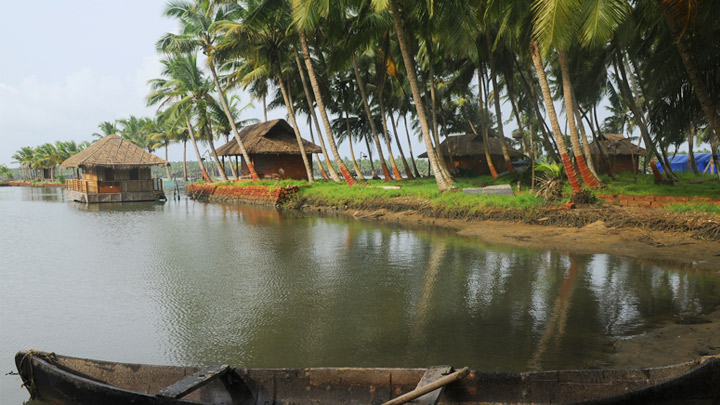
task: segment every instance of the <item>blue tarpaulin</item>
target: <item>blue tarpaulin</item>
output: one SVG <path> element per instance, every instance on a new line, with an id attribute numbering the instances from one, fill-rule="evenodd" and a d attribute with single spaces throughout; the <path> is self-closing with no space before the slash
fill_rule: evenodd
<path id="1" fill-rule="evenodd" d="M 717 173 L 717 167 L 711 166 L 712 162 L 712 157 L 711 153 L 697 153 L 694 155 L 698 167 L 701 172 L 713 173 Z M 670 167 L 674 172 L 692 171 L 689 160 L 689 155 L 677 155 L 670 159 Z M 660 163 L 655 163 L 661 172 L 663 171 Z"/>

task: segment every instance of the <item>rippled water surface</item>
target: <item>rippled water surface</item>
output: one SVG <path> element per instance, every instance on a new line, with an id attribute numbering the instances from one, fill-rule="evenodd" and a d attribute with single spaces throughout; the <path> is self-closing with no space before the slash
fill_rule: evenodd
<path id="1" fill-rule="evenodd" d="M 19 404 L 28 399 L 18 377 L 4 374 L 14 369 L 13 356 L 17 350 L 33 348 L 70 355 L 118 361 L 169 364 L 202 364 L 225 363 L 249 367 L 364 366 L 419 367 L 444 363 L 488 370 L 512 370 L 589 367 L 606 364 L 613 340 L 646 331 L 682 313 L 704 314 L 720 304 L 720 277 L 712 274 L 691 272 L 602 254 L 571 256 L 558 252 L 513 249 L 482 244 L 438 231 L 424 231 L 254 207 L 198 203 L 188 200 L 153 203 L 82 205 L 65 202 L 63 189 L 0 187 L 0 373 L 0 403 Z"/>

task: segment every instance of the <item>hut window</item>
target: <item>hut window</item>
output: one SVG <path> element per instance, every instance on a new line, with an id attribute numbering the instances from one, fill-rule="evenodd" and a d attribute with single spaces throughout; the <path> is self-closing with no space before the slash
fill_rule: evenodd
<path id="1" fill-rule="evenodd" d="M 130 180 L 139 180 L 139 169 L 137 168 L 132 168 L 130 171 Z"/>
<path id="2" fill-rule="evenodd" d="M 104 173 L 104 180 L 107 181 L 114 181 L 114 169 L 110 168 L 105 168 Z"/>

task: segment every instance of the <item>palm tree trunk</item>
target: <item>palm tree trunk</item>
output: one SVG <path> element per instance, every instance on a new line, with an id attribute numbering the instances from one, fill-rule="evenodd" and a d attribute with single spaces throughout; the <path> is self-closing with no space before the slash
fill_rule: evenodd
<path id="1" fill-rule="evenodd" d="M 696 130 L 694 124 L 691 124 L 691 128 L 688 132 L 688 152 L 690 165 L 692 170 L 695 175 L 700 175 L 700 171 L 697 164 L 694 153 L 694 139 Z"/>
<path id="2" fill-rule="evenodd" d="M 405 170 L 407 178 L 411 179 L 414 177 L 411 171 L 406 158 L 403 150 L 401 146 L 399 138 L 397 129 L 396 122 L 392 113 L 389 114 L 396 142 L 398 146 L 398 150 L 401 156 Z"/>
<path id="3" fill-rule="evenodd" d="M 435 178 L 439 191 L 442 192 L 455 189 L 453 178 L 440 167 L 434 151 L 427 119 L 422 101 L 419 84 L 415 70 L 415 66 L 405 34 L 397 2 L 397 0 L 390 0 L 390 4 L 392 11 L 393 23 L 400 47 L 405 67 L 408 75 L 417 114 L 427 151 L 429 162 L 429 167 L 435 172 Z"/>
<path id="4" fill-rule="evenodd" d="M 686 44 L 678 30 L 677 24 L 671 15 L 666 2 L 660 2 L 665 20 L 669 27 L 679 54 L 687 72 L 694 92 L 698 99 L 710 127 L 715 135 L 716 139 L 720 141 L 720 110 L 710 97 L 710 93 L 695 64 L 691 57 L 690 52 Z"/>
<path id="5" fill-rule="evenodd" d="M 165 148 L 165 161 L 168 162 L 168 142 L 165 142 L 164 146 Z M 166 166 L 165 166 L 167 178 L 170 179 L 170 177 L 169 164 Z"/>
<path id="6" fill-rule="evenodd" d="M 613 68 L 617 79 L 617 84 L 624 102 L 630 109 L 635 119 L 636 124 L 639 128 L 646 147 L 649 153 L 646 159 L 651 161 L 653 156 L 657 156 L 660 163 L 669 181 L 673 181 L 672 176 L 667 166 L 656 149 L 656 145 L 652 142 L 646 122 L 642 113 L 633 96 L 632 92 L 629 87 L 627 78 L 624 67 L 619 60 L 620 57 L 617 52 L 613 61 Z"/>
<path id="7" fill-rule="evenodd" d="M 579 136 L 582 143 L 582 148 L 586 164 L 590 172 L 597 182 L 599 186 L 602 184 L 595 169 L 594 163 L 592 159 L 590 148 L 588 140 L 587 134 L 582 123 L 582 119 L 576 97 L 574 89 L 571 85 L 571 88 L 573 111 L 579 132 Z"/>
<path id="8" fill-rule="evenodd" d="M 557 117 L 549 87 L 545 74 L 537 43 L 533 40 L 530 46 L 531 50 L 531 54 L 537 75 L 540 82 L 543 98 L 549 118 L 550 119 L 556 144 L 566 171 L 567 177 L 572 189 L 573 194 L 577 194 L 582 191 L 582 187 L 577 177 L 574 166 L 570 160 Z"/>
<path id="9" fill-rule="evenodd" d="M 252 180 L 255 181 L 260 180 L 254 168 L 254 166 L 248 154 L 240 137 L 233 117 L 227 104 L 224 93 L 220 85 L 214 64 L 210 58 L 208 58 L 208 62 L 209 68 L 212 74 L 214 83 L 219 96 L 220 101 L 229 123 L 231 127 L 236 141 L 250 173 Z M 226 177 L 223 171 L 223 176 Z"/>
<path id="10" fill-rule="evenodd" d="M 720 180 L 720 160 L 718 157 L 718 141 L 710 137 L 711 155 L 712 161 L 715 167 L 715 172 L 719 180 Z"/>
<path id="11" fill-rule="evenodd" d="M 356 175 L 359 180 L 364 181 L 365 179 L 357 163 L 353 148 L 352 133 L 351 128 L 349 122 L 348 115 L 347 111 L 344 111 L 346 127 L 348 143 L 350 149 L 350 153 L 353 165 L 356 172 Z"/>
<path id="12" fill-rule="evenodd" d="M 222 180 L 228 182 L 226 181 L 230 181 L 225 173 L 225 169 L 224 166 L 220 161 L 215 148 L 213 139 L 214 139 L 211 128 L 210 129 L 209 124 L 206 124 L 206 128 L 208 139 L 209 145 L 213 156 L 213 160 L 215 161 L 218 172 Z"/>
<path id="13" fill-rule="evenodd" d="M 432 45 L 428 45 L 427 48 L 428 66 L 428 70 L 430 82 L 431 117 L 431 131 L 435 145 L 438 162 L 438 166 L 446 171 L 449 166 L 444 154 L 440 149 L 441 142 L 440 142 L 438 130 L 437 109 L 436 89 L 436 85 L 433 61 Z M 449 147 L 449 143 L 447 143 L 448 149 Z M 447 156 L 451 158 L 450 154 Z"/>
<path id="14" fill-rule="evenodd" d="M 296 64 L 297 64 L 304 92 L 310 113 L 312 123 L 316 126 L 316 128 L 322 152 L 326 162 L 328 162 L 328 170 L 330 177 L 335 182 L 339 182 L 341 181 L 337 173 L 330 163 L 329 155 L 327 152 L 325 144 L 315 110 L 310 88 L 305 77 L 305 70 L 302 65 L 299 54 L 295 46 L 293 48 Z M 321 173 L 326 180 L 328 176 L 319 158 L 317 163 L 320 165 Z M 288 96 L 292 102 L 292 97 L 289 93 Z"/>
<path id="15" fill-rule="evenodd" d="M 187 162 L 187 140 L 183 140 L 183 177 L 184 181 L 188 182 Z"/>
<path id="16" fill-rule="evenodd" d="M 372 148 L 371 148 L 366 134 L 363 138 L 365 142 L 368 153 L 369 162 L 371 170 L 371 175 L 372 179 L 379 179 L 379 177 L 376 170 L 374 166 L 374 162 L 372 154 Z"/>
<path id="17" fill-rule="evenodd" d="M 553 161 L 557 163 L 561 163 L 561 160 L 557 151 L 557 145 L 554 144 L 554 138 L 549 135 L 551 131 L 548 127 L 539 105 L 539 98 L 535 90 L 535 86 L 526 79 L 524 72 L 524 66 L 521 66 L 516 57 L 514 61 L 522 83 L 528 93 L 530 99 L 532 104 L 533 110 L 537 119 L 541 124 L 540 131 L 542 134 L 542 141 L 545 149 Z"/>
<path id="18" fill-rule="evenodd" d="M 352 63 L 358 87 L 360 91 L 363 104 L 373 137 L 379 156 L 379 158 L 385 181 L 390 181 L 392 178 L 382 151 L 381 145 L 379 138 L 378 131 L 371 113 L 369 106 L 364 83 L 360 74 L 358 66 L 355 58 L 352 58 Z M 376 177 L 375 173 L 372 177 Z"/>
<path id="19" fill-rule="evenodd" d="M 382 90 L 379 91 L 378 98 L 378 102 L 380 109 L 381 117 L 383 128 L 383 132 L 388 151 L 390 158 L 391 165 L 393 170 L 393 174 L 396 180 L 400 181 L 404 179 L 403 178 L 400 173 L 397 167 L 396 162 L 394 158 L 387 122 L 382 94 Z"/>
<path id="20" fill-rule="evenodd" d="M 490 70 L 493 85 L 494 97 L 493 96 L 494 101 L 498 131 L 501 142 L 502 151 L 505 162 L 506 168 L 509 173 L 514 173 L 515 169 L 513 168 L 504 134 L 504 129 L 500 101 L 500 90 L 497 81 L 497 77 L 495 69 L 494 56 L 492 49 L 491 40 L 489 35 L 485 35 L 488 49 Z"/>
<path id="21" fill-rule="evenodd" d="M 352 186 L 357 183 L 350 173 L 347 167 L 337 151 L 337 147 L 333 136 L 328 116 L 327 115 L 318 80 L 310 58 L 309 48 L 303 31 L 298 24 L 297 29 L 306 66 L 317 105 L 325 128 L 328 142 L 335 161 L 348 186 Z"/>
<path id="22" fill-rule="evenodd" d="M 212 182 L 206 171 L 202 161 L 202 157 L 198 148 L 192 127 L 188 117 L 186 115 L 186 124 L 188 129 L 191 142 L 196 154 L 202 175 L 204 179 L 207 183 L 212 183 Z"/>
<path id="23" fill-rule="evenodd" d="M 479 96 L 481 115 L 481 127 L 483 142 L 483 148 L 490 174 L 493 178 L 497 178 L 498 174 L 494 166 L 489 146 L 489 125 L 486 112 L 487 110 L 487 98 L 488 100 L 487 84 L 479 66 L 478 66 L 477 71 L 479 86 Z"/>
<path id="24" fill-rule="evenodd" d="M 404 125 L 406 133 L 406 135 L 408 143 L 409 152 L 414 171 L 414 176 L 418 178 L 422 177 L 421 176 L 417 168 L 416 163 L 414 157 L 414 153 L 412 149 L 412 144 L 408 127 L 407 122 L 406 115 L 404 112 L 403 117 Z"/>
<path id="25" fill-rule="evenodd" d="M 585 160 L 582 148 L 580 142 L 574 113 L 575 109 L 573 101 L 572 86 L 570 76 L 567 51 L 564 49 L 558 49 L 558 59 L 561 70 L 565 106 L 567 122 L 569 129 L 571 142 L 576 163 L 579 169 L 580 174 L 585 184 L 592 189 L 598 188 L 600 184 L 589 170 Z"/>
<path id="26" fill-rule="evenodd" d="M 308 159 L 305 149 L 303 140 L 299 131 L 298 125 L 296 121 L 295 113 L 293 105 L 290 101 L 285 83 L 280 73 L 277 78 L 277 79 L 288 113 L 296 138 L 306 171 L 307 180 L 309 183 L 313 183 L 313 171 L 312 166 Z"/>

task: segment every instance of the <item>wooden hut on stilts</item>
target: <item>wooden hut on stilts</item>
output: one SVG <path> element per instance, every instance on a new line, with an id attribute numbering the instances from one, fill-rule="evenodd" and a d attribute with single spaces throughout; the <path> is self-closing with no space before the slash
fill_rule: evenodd
<path id="1" fill-rule="evenodd" d="M 87 148 L 64 161 L 60 166 L 61 169 L 71 168 L 76 170 L 75 179 L 66 181 L 66 197 L 71 200 L 86 203 L 144 201 L 165 200 L 165 195 L 163 189 L 162 179 L 158 178 L 153 179 L 151 173 L 151 166 L 164 166 L 169 165 L 166 161 L 146 151 L 117 135 L 111 134 L 95 142 Z"/>

